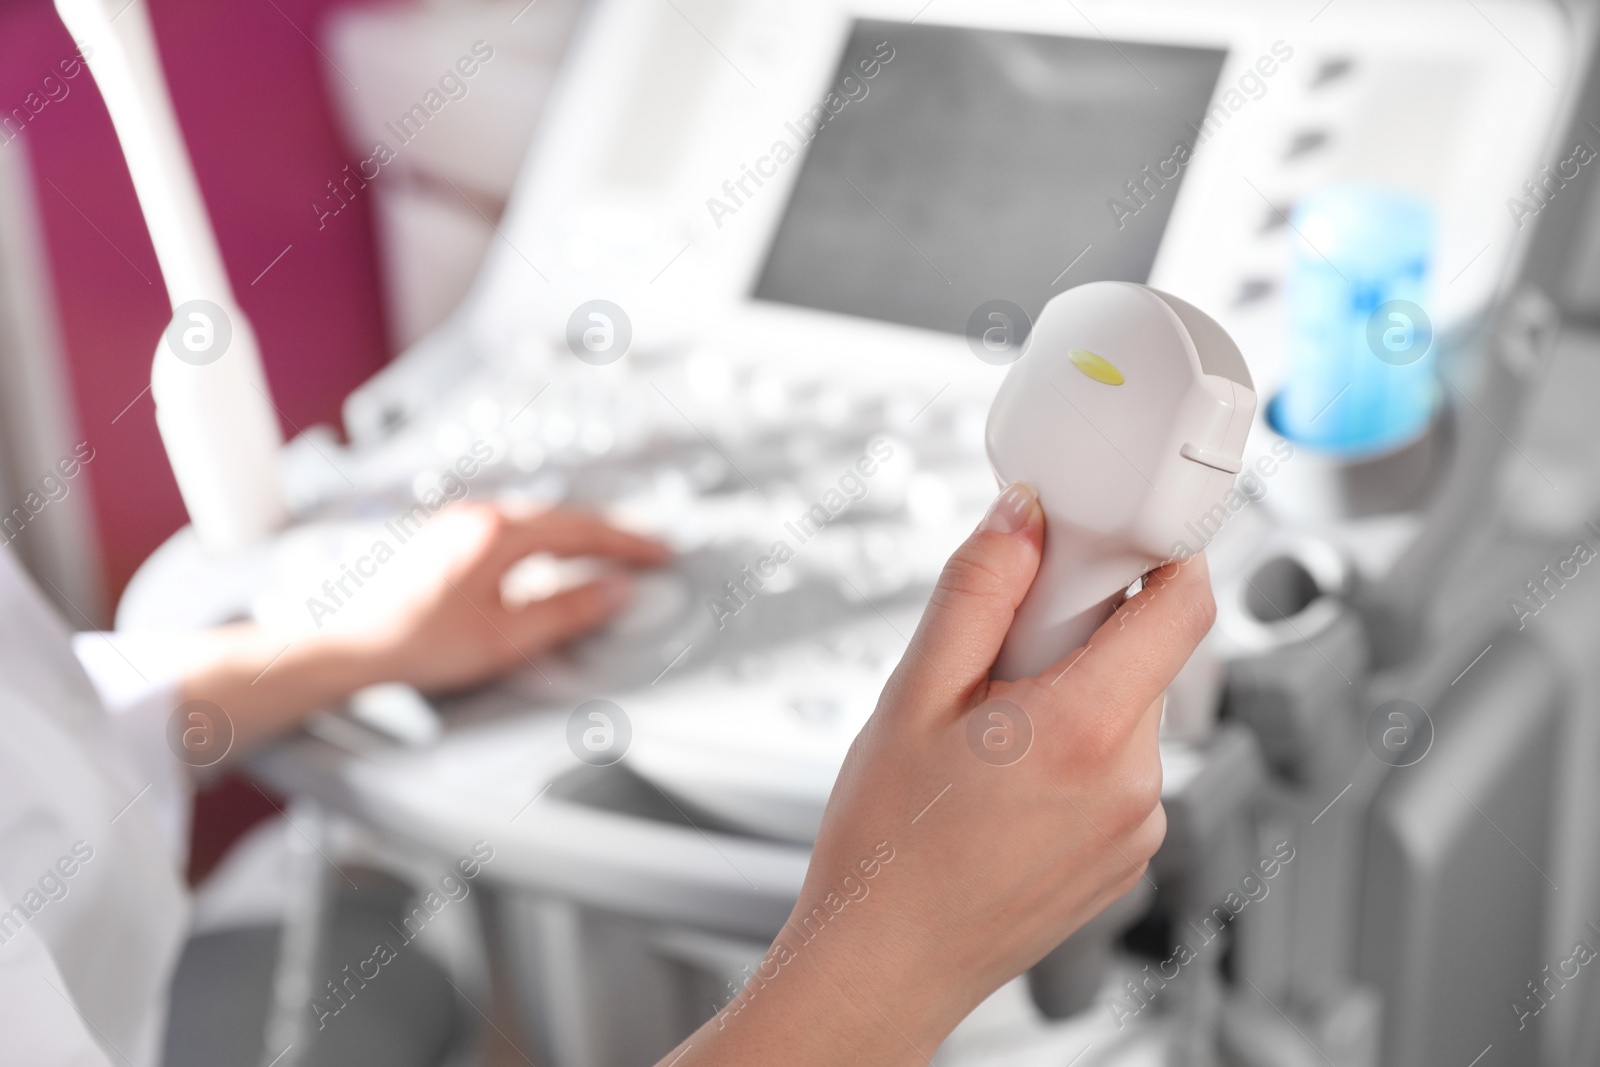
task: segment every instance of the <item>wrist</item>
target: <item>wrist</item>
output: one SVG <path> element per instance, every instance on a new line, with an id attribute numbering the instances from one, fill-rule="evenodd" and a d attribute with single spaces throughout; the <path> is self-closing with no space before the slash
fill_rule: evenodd
<path id="1" fill-rule="evenodd" d="M 796 910 L 741 990 L 701 1032 L 729 1049 L 741 1052 L 746 1060 L 806 1065 L 869 1062 L 878 1065 L 925 1065 L 971 1006 L 953 1002 L 947 968 L 912 963 L 901 950 L 905 942 L 884 923 L 866 925 L 846 910 L 819 927 L 812 910 Z"/>
<path id="2" fill-rule="evenodd" d="M 183 673 L 181 693 L 183 700 L 205 700 L 217 705 L 233 723 L 237 752 L 301 723 L 308 714 L 335 705 L 356 690 L 385 678 L 387 666 L 377 647 L 346 637 L 319 635 L 286 636 L 247 624 L 210 631 L 192 641 L 191 659 Z"/>
<path id="3" fill-rule="evenodd" d="M 399 664 L 393 662 L 382 644 L 343 635 L 319 635 L 296 640 L 283 652 L 281 661 L 270 669 L 274 672 L 285 666 L 305 684 L 307 697 L 320 706 L 337 704 L 359 689 L 397 677 L 401 673 Z"/>

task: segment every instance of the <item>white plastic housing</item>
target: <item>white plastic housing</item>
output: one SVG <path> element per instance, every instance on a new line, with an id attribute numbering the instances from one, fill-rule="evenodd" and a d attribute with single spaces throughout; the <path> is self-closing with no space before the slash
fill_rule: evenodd
<path id="1" fill-rule="evenodd" d="M 1037 488 L 1047 521 L 1041 568 L 1017 615 L 994 670 L 996 678 L 1011 679 L 1041 674 L 1083 644 L 1114 609 L 1132 582 L 1165 561 L 1201 551 L 1227 515 L 1223 500 L 1235 482 L 1256 404 L 1251 376 L 1237 347 L 1215 321 L 1181 300 L 1147 287 L 1126 282 L 1094 282 L 1059 294 L 1046 305 L 1018 362 L 1013 366 L 995 398 L 987 425 L 988 458 L 1002 483 L 1023 481 Z"/>
<path id="2" fill-rule="evenodd" d="M 257 542 L 283 526 L 287 516 L 279 481 L 277 458 L 282 439 L 262 369 L 256 337 L 247 319 L 235 307 L 223 307 L 231 322 L 232 337 L 227 351 L 214 362 L 199 366 L 178 359 L 164 336 L 158 343 L 152 366 L 151 389 L 158 429 L 191 523 L 207 552 L 233 552 Z"/>
<path id="3" fill-rule="evenodd" d="M 261 539 L 282 525 L 287 515 L 277 474 L 281 434 L 267 389 L 255 336 L 234 298 L 176 119 L 160 65 L 145 4 L 116 0 L 56 0 L 57 11 L 82 49 L 114 124 L 174 310 L 192 300 L 207 300 L 222 310 L 231 325 L 232 344 L 212 362 L 199 366 L 179 359 L 162 339 L 158 344 L 151 380 L 158 428 L 190 519 L 203 545 L 212 552 L 234 551 Z"/>

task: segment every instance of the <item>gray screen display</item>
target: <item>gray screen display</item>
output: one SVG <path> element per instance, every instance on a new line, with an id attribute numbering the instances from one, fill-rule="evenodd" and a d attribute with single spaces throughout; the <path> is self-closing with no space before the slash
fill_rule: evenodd
<path id="1" fill-rule="evenodd" d="M 795 186 L 754 290 L 755 298 L 957 333 L 980 304 L 997 298 L 1014 302 L 1033 318 L 1054 293 L 1091 280 L 1146 280 L 1225 56 L 1223 51 L 860 20 L 820 108 L 787 128 L 810 138 Z"/>

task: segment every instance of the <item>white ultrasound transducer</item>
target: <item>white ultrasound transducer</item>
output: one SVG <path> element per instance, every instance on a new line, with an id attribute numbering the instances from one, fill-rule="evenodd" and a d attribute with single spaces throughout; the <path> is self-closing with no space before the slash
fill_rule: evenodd
<path id="1" fill-rule="evenodd" d="M 1203 550 L 1226 512 L 1224 501 L 1234 485 L 1257 402 L 1252 380 L 1241 352 L 1223 328 L 1197 308 L 1167 293 L 1129 282 L 1099 281 L 1065 291 L 1046 305 L 991 407 L 986 434 L 989 459 L 1001 483 L 1025 482 L 1037 489 L 1047 522 L 1041 566 L 1000 653 L 993 676 L 1006 680 L 1038 675 L 1082 645 L 1115 609 L 1132 583 L 1164 562 Z"/>

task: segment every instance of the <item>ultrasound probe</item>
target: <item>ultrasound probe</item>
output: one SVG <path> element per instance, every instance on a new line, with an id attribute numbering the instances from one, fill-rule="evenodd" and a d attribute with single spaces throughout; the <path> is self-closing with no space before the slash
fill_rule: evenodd
<path id="1" fill-rule="evenodd" d="M 1217 322 L 1183 300 L 1143 285 L 1102 280 L 1064 291 L 1044 306 L 1021 358 L 1011 367 L 990 410 L 986 433 L 988 458 L 1001 483 L 1026 482 L 1037 490 L 1046 521 L 1041 566 L 1003 645 L 993 675 L 1003 681 L 1038 675 L 1086 642 L 1119 605 L 1131 583 L 1166 561 L 1201 551 L 1229 512 L 1224 502 L 1234 485 L 1257 402 L 1252 380 L 1239 348 Z"/>

